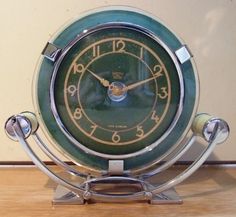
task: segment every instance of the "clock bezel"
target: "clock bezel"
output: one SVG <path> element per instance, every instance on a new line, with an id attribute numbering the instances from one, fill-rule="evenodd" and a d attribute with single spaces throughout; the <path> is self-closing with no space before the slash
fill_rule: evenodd
<path id="1" fill-rule="evenodd" d="M 171 51 L 165 43 L 161 41 L 158 37 L 154 35 L 148 30 L 137 25 L 134 25 L 130 23 L 120 22 L 112 23 L 110 22 L 105 24 L 99 25 L 94 28 L 84 30 L 82 34 L 81 34 L 72 41 L 64 48 L 59 57 L 55 63 L 51 80 L 50 85 L 50 95 L 51 109 L 54 117 L 58 125 L 61 130 L 67 137 L 72 143 L 85 152 L 102 158 L 109 159 L 124 159 L 138 156 L 150 151 L 160 144 L 169 134 L 175 126 L 182 112 L 183 107 L 184 91 L 184 87 L 182 73 L 181 69 L 180 69 L 178 61 L 176 57 Z M 69 51 L 77 42 L 93 33 L 107 29 L 115 29 L 127 29 L 139 32 L 153 39 L 156 43 L 160 44 L 162 48 L 164 48 L 173 61 L 178 74 L 180 89 L 178 108 L 174 117 L 171 124 L 161 137 L 159 138 L 153 143 L 138 151 L 132 153 L 126 154 L 115 154 L 117 155 L 101 153 L 97 151 L 88 148 L 75 139 L 67 129 L 61 120 L 60 116 L 58 113 L 55 102 L 55 80 L 58 73 L 58 70 L 62 62 Z"/>

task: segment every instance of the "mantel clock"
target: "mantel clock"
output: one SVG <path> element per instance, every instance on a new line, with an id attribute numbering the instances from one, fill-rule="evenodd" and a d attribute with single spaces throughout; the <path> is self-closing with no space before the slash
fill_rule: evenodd
<path id="1" fill-rule="evenodd" d="M 35 164 L 51 178 L 59 184 L 53 202 L 58 203 L 81 204 L 89 200 L 116 201 L 147 200 L 153 203 L 180 203 L 181 199 L 172 188 L 191 175 L 204 161 L 212 151 L 216 144 L 223 142 L 228 137 L 229 129 L 227 123 L 221 119 L 213 117 L 205 113 L 196 114 L 199 94 L 198 78 L 192 55 L 188 47 L 173 32 L 157 19 L 143 12 L 130 8 L 115 7 L 103 9 L 87 14 L 72 22 L 61 30 L 57 35 L 48 42 L 43 50 L 34 85 L 35 113 L 26 112 L 10 117 L 7 121 L 5 127 L 8 136 L 20 142 Z M 208 144 L 203 152 L 185 171 L 173 178 L 157 184 L 150 181 L 153 176 L 158 177 L 179 159 L 192 145 L 197 136 L 203 137 Z M 27 141 L 28 136 L 33 138 L 44 153 L 71 176 L 62 176 L 46 166 Z M 45 144 L 40 137 L 37 131 L 39 124 L 53 145 Z M 68 164 L 58 156 L 59 151 L 62 155 L 75 165 Z M 186 136 L 185 143 L 181 142 Z M 124 186 L 129 188 L 134 190 L 127 190 Z"/>

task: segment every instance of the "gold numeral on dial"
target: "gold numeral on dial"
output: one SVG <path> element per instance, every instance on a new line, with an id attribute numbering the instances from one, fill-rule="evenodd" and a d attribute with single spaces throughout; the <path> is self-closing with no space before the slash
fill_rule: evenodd
<path id="1" fill-rule="evenodd" d="M 137 126 L 137 131 L 136 136 L 140 138 L 142 138 L 144 135 L 144 129 L 143 131 L 142 126 Z"/>
<path id="2" fill-rule="evenodd" d="M 154 120 L 157 124 L 159 120 L 159 118 L 157 114 L 156 116 L 156 111 L 153 111 L 151 116 L 151 120 Z"/>
<path id="3" fill-rule="evenodd" d="M 122 40 L 117 40 L 119 41 L 114 40 L 113 43 L 113 52 L 125 52 L 125 42 Z"/>
<path id="4" fill-rule="evenodd" d="M 95 46 L 97 45 L 93 46 L 93 57 L 99 57 L 100 55 L 100 46 L 99 45 Z"/>
<path id="5" fill-rule="evenodd" d="M 72 70 L 74 74 L 79 73 L 83 73 L 85 70 L 85 68 L 83 64 L 81 64 L 73 63 Z"/>
<path id="6" fill-rule="evenodd" d="M 121 138 L 120 137 L 117 133 L 117 131 L 115 131 L 112 136 L 112 140 L 114 143 L 118 143 L 119 142 Z"/>
<path id="7" fill-rule="evenodd" d="M 97 125 L 92 125 L 91 128 L 92 130 L 89 135 L 92 136 L 95 131 L 97 127 Z"/>
<path id="8" fill-rule="evenodd" d="M 158 97 L 162 99 L 165 99 L 168 95 L 167 87 L 162 87 L 160 93 L 157 93 Z"/>
<path id="9" fill-rule="evenodd" d="M 73 114 L 74 119 L 77 120 L 81 119 L 82 117 L 82 110 L 80 108 L 76 108 Z"/>
<path id="10" fill-rule="evenodd" d="M 142 47 L 140 47 L 140 57 L 139 55 L 140 59 L 143 59 L 144 53 L 144 48 Z"/>
<path id="11" fill-rule="evenodd" d="M 76 93 L 77 91 L 77 89 L 75 85 L 69 85 L 66 90 L 70 95 L 71 96 L 73 97 Z"/>
<path id="12" fill-rule="evenodd" d="M 156 64 L 153 68 L 153 73 L 155 77 L 159 77 L 163 75 L 162 73 L 161 75 L 162 70 L 162 66 L 157 64 L 157 66 Z"/>

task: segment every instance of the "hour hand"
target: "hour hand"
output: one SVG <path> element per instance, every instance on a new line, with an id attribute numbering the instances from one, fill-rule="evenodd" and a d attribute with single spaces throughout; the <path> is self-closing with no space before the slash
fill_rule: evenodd
<path id="1" fill-rule="evenodd" d="M 109 87 L 110 85 L 109 81 L 108 81 L 105 79 L 99 76 L 93 72 L 91 70 L 87 69 L 88 72 L 92 74 L 95 78 L 97 78 L 104 87 Z"/>

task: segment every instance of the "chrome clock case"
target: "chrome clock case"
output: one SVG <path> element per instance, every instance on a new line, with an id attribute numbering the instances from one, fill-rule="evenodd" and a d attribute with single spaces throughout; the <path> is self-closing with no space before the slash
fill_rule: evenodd
<path id="1" fill-rule="evenodd" d="M 225 121 L 205 113 L 196 114 L 199 94 L 198 79 L 193 60 L 193 56 L 186 45 L 170 30 L 156 18 L 134 8 L 113 7 L 103 9 L 87 14 L 72 22 L 64 28 L 52 39 L 45 45 L 37 72 L 35 84 L 35 97 L 36 113 L 26 112 L 12 116 L 6 121 L 5 129 L 8 136 L 15 141 L 19 141 L 34 163 L 47 175 L 58 184 L 53 202 L 59 204 L 82 204 L 90 200 L 99 200 L 113 202 L 120 202 L 140 200 L 146 200 L 154 204 L 165 203 L 182 203 L 181 199 L 175 191 L 173 187 L 187 178 L 200 167 L 213 150 L 216 145 L 225 141 L 229 133 L 229 127 Z M 138 137 L 142 135 L 144 143 L 128 142 L 132 145 L 121 145 L 121 137 L 118 130 L 110 130 L 111 141 L 104 140 L 104 144 L 96 143 L 99 139 L 92 136 L 99 125 L 89 125 L 93 129 L 86 134 L 90 135 L 81 140 L 85 127 L 71 128 L 87 112 L 72 106 L 77 113 L 74 119 L 69 116 L 63 119 L 66 110 L 63 110 L 66 102 L 68 91 L 74 96 L 75 90 L 78 97 L 74 100 L 80 100 L 80 87 L 72 83 L 69 87 L 56 81 L 62 73 L 60 68 L 66 66 L 66 61 L 78 54 L 70 52 L 76 47 L 82 54 L 84 43 L 88 48 L 83 50 L 91 50 L 91 54 L 87 53 L 85 59 L 91 55 L 96 61 L 108 53 L 122 60 L 126 59 L 123 55 L 130 55 L 142 65 L 144 61 L 141 57 L 145 49 L 145 53 L 154 53 L 161 49 L 162 55 L 157 65 L 145 62 L 148 68 L 159 68 L 166 73 L 163 77 L 171 83 L 170 87 L 164 87 L 165 95 L 159 95 L 159 102 L 164 107 L 167 101 L 161 101 L 169 96 L 170 100 L 177 94 L 176 100 L 167 102 L 176 109 L 163 117 L 158 115 L 156 107 L 152 108 L 143 122 L 151 119 L 146 128 L 137 124 L 136 128 Z M 80 63 L 81 71 L 78 83 L 82 80 L 86 70 L 102 87 L 106 89 L 105 94 L 110 103 L 117 105 L 127 99 L 130 85 L 136 86 L 151 82 L 159 92 L 164 82 L 159 84 L 154 70 L 150 70 L 151 77 L 136 80 L 136 84 L 124 79 L 120 81 L 110 81 L 109 75 L 104 79 L 101 74 L 92 72 L 88 62 L 86 67 Z M 206 148 L 188 168 L 176 176 L 160 183 L 152 183 L 152 176 L 159 177 L 188 151 L 199 136 L 206 142 Z M 43 152 L 47 156 L 65 172 L 64 176 L 45 164 L 27 140 L 30 136 Z M 138 54 L 133 53 L 127 49 L 116 48 L 131 40 L 133 44 L 128 45 L 134 50 L 138 48 Z M 40 125 L 50 142 L 46 145 L 42 140 L 38 129 Z M 104 46 L 105 40 L 108 51 L 104 55 L 100 55 Z M 107 62 L 101 62 L 100 66 L 102 71 Z M 142 40 L 150 44 L 154 46 L 150 49 Z M 73 65 L 69 65 L 67 70 L 69 75 Z M 95 46 L 99 40 L 102 41 L 99 48 Z M 151 134 L 154 139 L 145 140 L 145 134 L 147 139 Z M 132 68 L 131 64 L 124 65 L 127 69 Z M 131 69 L 127 74 L 134 75 Z M 153 130 L 149 135 L 146 129 Z M 160 124 L 166 120 L 166 126 Z M 116 87 L 118 93 L 111 89 Z M 155 52 L 151 50 L 157 45 Z M 150 54 L 147 60 L 152 58 Z M 148 126 L 154 123 L 153 127 Z M 70 64 L 74 64 L 73 59 Z M 114 67 L 110 63 L 109 67 Z M 164 130 L 159 132 L 159 128 Z"/>

